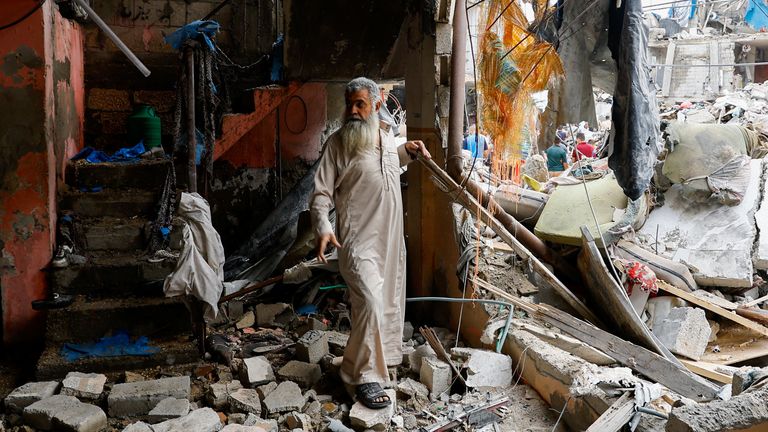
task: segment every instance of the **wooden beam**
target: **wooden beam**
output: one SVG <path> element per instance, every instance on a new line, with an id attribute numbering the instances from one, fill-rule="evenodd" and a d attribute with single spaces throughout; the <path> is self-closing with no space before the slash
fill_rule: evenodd
<path id="1" fill-rule="evenodd" d="M 673 68 L 669 67 L 664 67 L 663 69 L 662 96 L 665 97 L 669 96 L 671 84 L 672 80 Z M 676 45 L 674 41 L 670 41 L 667 47 L 665 63 L 666 66 L 672 65 L 674 61 Z"/>
<path id="2" fill-rule="evenodd" d="M 716 305 L 705 299 L 696 296 L 690 293 L 686 292 L 663 281 L 658 280 L 657 285 L 662 290 L 685 300 L 711 312 L 744 326 L 764 336 L 768 336 L 768 328 L 744 317 L 740 316 L 733 312 Z"/>
<path id="3" fill-rule="evenodd" d="M 622 396 L 607 409 L 585 432 L 616 432 L 629 422 L 635 412 L 635 401 L 632 392 L 625 392 Z"/>
<path id="4" fill-rule="evenodd" d="M 691 371 L 701 376 L 725 384 L 731 384 L 733 379 L 733 373 L 735 372 L 736 368 L 706 362 L 689 360 L 683 359 L 679 359 L 682 364 Z M 731 373 L 726 373 L 726 371 Z"/>
<path id="5" fill-rule="evenodd" d="M 744 304 L 743 306 L 747 307 L 751 307 L 759 304 L 768 300 L 768 295 L 765 295 L 765 296 L 757 298 L 757 299 L 751 301 Z"/>

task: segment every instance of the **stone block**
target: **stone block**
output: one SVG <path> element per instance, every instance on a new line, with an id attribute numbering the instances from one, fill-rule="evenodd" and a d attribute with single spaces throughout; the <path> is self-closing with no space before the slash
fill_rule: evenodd
<path id="1" fill-rule="evenodd" d="M 422 359 L 420 374 L 420 380 L 430 391 L 430 396 L 434 399 L 450 388 L 452 380 L 452 371 L 450 365 L 443 361 L 436 358 L 426 357 Z"/>
<path id="2" fill-rule="evenodd" d="M 23 417 L 26 424 L 40 430 L 57 430 L 75 432 L 97 432 L 107 427 L 107 418 L 102 409 L 94 405 L 83 403 L 73 396 L 55 395 L 31 404 L 24 409 Z"/>
<path id="3" fill-rule="evenodd" d="M 296 357 L 300 360 L 309 363 L 317 364 L 323 356 L 329 353 L 329 349 L 328 340 L 325 332 L 317 330 L 309 330 L 296 342 Z"/>
<path id="4" fill-rule="evenodd" d="M 706 403 L 689 405 L 673 408 L 670 414 L 665 431 L 670 432 L 705 432 L 728 431 L 757 431 L 768 430 L 768 406 L 765 402 L 768 397 L 768 390 L 746 393 L 733 397 L 727 401 L 717 400 Z"/>
<path id="5" fill-rule="evenodd" d="M 148 414 L 148 421 L 151 423 L 156 423 L 185 416 L 190 412 L 190 403 L 188 399 L 167 398 L 160 401 Z"/>
<path id="6" fill-rule="evenodd" d="M 146 381 L 118 384 L 114 386 L 108 397 L 109 415 L 115 417 L 123 417 L 148 414 L 160 401 L 169 397 L 180 399 L 184 398 L 189 399 L 191 391 L 191 384 L 189 376 L 172 377 Z"/>
<path id="7" fill-rule="evenodd" d="M 429 389 L 423 384 L 410 378 L 405 378 L 399 382 L 396 388 L 397 392 L 402 394 L 408 397 L 415 397 L 420 398 L 427 399 L 429 395 Z"/>
<path id="8" fill-rule="evenodd" d="M 295 382 L 304 387 L 310 387 L 316 383 L 322 377 L 322 372 L 319 365 L 294 360 L 290 361 L 278 371 L 278 376 L 285 380 L 290 380 Z"/>
<path id="9" fill-rule="evenodd" d="M 217 432 L 222 429 L 223 425 L 219 416 L 213 409 L 207 407 L 195 410 L 183 417 L 166 421 L 152 426 L 153 432 Z"/>
<path id="10" fill-rule="evenodd" d="M 20 413 L 26 407 L 38 401 L 54 395 L 60 384 L 56 381 L 46 381 L 44 382 L 31 382 L 23 385 L 13 390 L 5 399 L 5 406 L 10 411 Z"/>
<path id="11" fill-rule="evenodd" d="M 251 413 L 260 416 L 261 414 L 261 402 L 257 390 L 251 389 L 240 389 L 230 394 L 228 398 L 230 409 L 232 411 L 244 413 Z"/>
<path id="12" fill-rule="evenodd" d="M 328 342 L 330 352 L 336 356 L 342 356 L 346 346 L 350 335 L 336 331 L 327 331 L 326 335 Z"/>
<path id="13" fill-rule="evenodd" d="M 452 348 L 451 354 L 465 360 L 464 361 L 463 367 L 467 369 L 466 385 L 471 388 L 488 386 L 493 387 L 507 387 L 511 385 L 512 379 L 512 360 L 508 355 L 496 353 L 491 351 L 468 348 Z"/>
<path id="14" fill-rule="evenodd" d="M 100 111 L 131 111 L 132 107 L 128 91 L 124 90 L 97 88 L 93 88 L 88 92 L 87 105 L 88 109 Z"/>
<path id="15" fill-rule="evenodd" d="M 257 304 L 255 309 L 256 319 L 256 324 L 259 326 L 273 326 L 276 322 L 276 318 L 287 311 L 290 311 L 290 305 L 283 303 L 277 303 L 275 304 Z"/>
<path id="16" fill-rule="evenodd" d="M 418 373 L 420 372 L 422 364 L 422 360 L 425 358 L 430 358 L 437 359 L 437 356 L 433 349 L 427 344 L 424 344 L 415 349 L 409 356 L 408 361 L 409 366 L 412 371 Z"/>
<path id="17" fill-rule="evenodd" d="M 274 372 L 271 364 L 264 355 L 245 359 L 240 370 L 240 378 L 243 385 L 248 386 L 258 386 L 275 380 Z"/>
<path id="18" fill-rule="evenodd" d="M 264 399 L 264 407 L 268 414 L 279 413 L 294 411 L 300 411 L 305 404 L 305 400 L 300 388 L 295 382 L 289 381 L 284 381 Z"/>
<path id="19" fill-rule="evenodd" d="M 242 388 L 241 382 L 236 381 L 232 381 L 228 382 L 221 382 L 215 383 L 210 386 L 210 391 L 208 395 L 208 401 L 215 409 L 220 410 L 224 409 L 228 402 L 228 395 L 235 391 Z"/>
<path id="20" fill-rule="evenodd" d="M 684 307 L 682 308 L 673 308 L 670 313 L 653 331 L 661 343 L 665 345 L 670 351 L 676 354 L 685 356 L 694 360 L 699 360 L 705 351 L 711 331 L 703 310 L 696 308 Z"/>
<path id="21" fill-rule="evenodd" d="M 62 382 L 62 387 L 60 394 L 72 396 L 88 400 L 95 400 L 99 398 L 103 392 L 107 378 L 105 375 L 92 373 L 88 374 L 77 372 L 70 372 Z"/>
<path id="22" fill-rule="evenodd" d="M 366 429 L 370 429 L 378 431 L 383 431 L 388 429 L 392 417 L 396 411 L 396 398 L 395 391 L 391 389 L 384 390 L 389 396 L 392 403 L 388 406 L 382 409 L 372 409 L 368 408 L 358 401 L 353 405 L 349 413 L 350 422 L 354 428 Z"/>

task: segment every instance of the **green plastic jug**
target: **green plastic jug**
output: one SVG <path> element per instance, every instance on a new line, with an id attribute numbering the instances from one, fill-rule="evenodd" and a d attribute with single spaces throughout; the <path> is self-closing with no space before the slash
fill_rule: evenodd
<path id="1" fill-rule="evenodd" d="M 127 127 L 129 142 L 131 146 L 138 144 L 142 139 L 146 150 L 161 146 L 161 121 L 155 112 L 154 107 L 144 104 L 135 106 L 133 113 L 127 118 Z"/>

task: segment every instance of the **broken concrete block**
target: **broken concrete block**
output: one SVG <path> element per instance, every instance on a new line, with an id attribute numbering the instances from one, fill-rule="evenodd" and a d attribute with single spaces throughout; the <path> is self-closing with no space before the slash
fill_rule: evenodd
<path id="1" fill-rule="evenodd" d="M 120 384 L 116 384 L 112 389 L 107 399 L 108 403 L 110 416 L 117 417 L 123 417 L 148 414 L 161 400 L 170 397 L 181 399 L 189 399 L 191 391 L 191 384 L 189 376 L 165 378 L 154 380 Z"/>
<path id="2" fill-rule="evenodd" d="M 415 349 L 409 356 L 408 361 L 411 371 L 416 372 L 420 372 L 423 358 L 432 358 L 436 359 L 438 357 L 434 351 L 428 344 L 424 344 Z"/>
<path id="3" fill-rule="evenodd" d="M 507 355 L 490 351 L 468 348 L 452 348 L 451 354 L 465 360 L 463 367 L 467 369 L 466 385 L 471 388 L 487 386 L 492 387 L 507 387 L 511 385 L 512 379 L 512 359 Z"/>
<path id="4" fill-rule="evenodd" d="M 403 328 L 403 330 L 402 341 L 406 342 L 412 338 L 414 333 L 414 328 L 412 324 L 408 321 L 405 321 Z"/>
<path id="5" fill-rule="evenodd" d="M 738 395 L 753 387 L 761 387 L 761 383 L 765 382 L 768 377 L 768 368 L 761 368 L 748 366 L 744 366 L 736 370 L 732 378 L 732 396 Z"/>
<path id="6" fill-rule="evenodd" d="M 327 326 L 324 322 L 313 317 L 307 317 L 302 323 L 296 330 L 297 334 L 301 337 L 307 332 L 312 330 L 323 331 L 327 331 Z"/>
<path id="7" fill-rule="evenodd" d="M 379 431 L 383 431 L 388 429 L 391 420 L 396 410 L 396 396 L 395 391 L 387 388 L 386 392 L 392 402 L 389 406 L 381 409 L 372 409 L 368 408 L 358 401 L 353 405 L 349 413 L 350 422 L 354 428 L 367 429 L 371 429 Z"/>
<path id="8" fill-rule="evenodd" d="M 246 426 L 238 424 L 230 424 L 223 428 L 220 432 L 268 432 L 268 430 L 258 426 Z"/>
<path id="9" fill-rule="evenodd" d="M 255 310 L 256 325 L 261 326 L 267 326 L 274 325 L 277 317 L 287 311 L 290 311 L 290 305 L 283 303 L 279 303 L 275 304 L 257 304 Z"/>
<path id="10" fill-rule="evenodd" d="M 268 432 L 278 432 L 278 424 L 276 420 L 272 419 L 263 419 L 256 416 L 252 414 L 249 414 L 244 423 L 244 426 L 256 426 L 261 428 Z"/>
<path id="11" fill-rule="evenodd" d="M 647 322 L 648 327 L 652 330 L 660 324 L 669 314 L 673 308 L 690 306 L 690 304 L 684 300 L 674 296 L 657 296 L 659 297 L 650 298 L 647 303 L 646 310 L 650 316 L 650 318 Z"/>
<path id="12" fill-rule="evenodd" d="M 327 337 L 323 331 L 313 330 L 309 330 L 296 342 L 296 357 L 300 360 L 309 363 L 317 364 L 323 356 L 329 353 L 329 347 Z"/>
<path id="13" fill-rule="evenodd" d="M 255 315 L 253 311 L 247 311 L 243 316 L 235 325 L 237 329 L 243 329 L 248 327 L 252 327 L 255 323 Z"/>
<path id="14" fill-rule="evenodd" d="M 244 359 L 240 372 L 240 379 L 243 385 L 248 386 L 258 386 L 275 380 L 274 372 L 271 363 L 263 356 Z"/>
<path id="15" fill-rule="evenodd" d="M 156 423 L 185 416 L 190 412 L 190 403 L 188 399 L 179 399 L 170 397 L 162 400 L 148 413 L 148 421 L 151 423 Z"/>
<path id="16" fill-rule="evenodd" d="M 409 367 L 409 364 L 410 356 L 415 350 L 415 348 L 409 345 L 407 345 L 403 344 L 402 349 L 402 365 L 408 367 Z"/>
<path id="17" fill-rule="evenodd" d="M 768 391 L 765 390 L 753 393 L 746 393 L 733 397 L 727 401 L 716 400 L 707 403 L 673 408 L 670 414 L 665 431 L 670 432 L 704 432 L 727 431 L 755 431 L 768 430 L 768 406 L 765 402 L 768 397 Z"/>
<path id="18" fill-rule="evenodd" d="M 398 383 L 396 387 L 397 392 L 402 394 L 408 397 L 415 397 L 420 398 L 427 399 L 429 395 L 429 389 L 423 384 L 410 378 L 405 378 Z"/>
<path id="19" fill-rule="evenodd" d="M 208 401 L 215 409 L 220 410 L 227 406 L 229 394 L 243 387 L 239 381 L 231 381 L 229 382 L 221 382 L 215 383 L 210 386 L 210 392 L 208 395 Z"/>
<path id="20" fill-rule="evenodd" d="M 31 404 L 25 408 L 23 416 L 26 424 L 40 430 L 58 430 L 76 432 L 97 432 L 107 427 L 107 418 L 105 413 L 97 406 L 81 402 L 73 396 L 55 395 Z"/>
<path id="21" fill-rule="evenodd" d="M 122 430 L 122 432 L 153 432 L 152 428 L 146 423 L 140 421 L 129 425 Z"/>
<path id="22" fill-rule="evenodd" d="M 711 331 L 703 310 L 696 308 L 682 307 L 684 308 L 673 308 L 670 313 L 653 331 L 661 343 L 665 345 L 671 352 L 696 360 L 700 359 L 706 349 Z"/>
<path id="23" fill-rule="evenodd" d="M 754 218 L 756 222 L 756 226 L 758 231 L 758 235 L 754 250 L 753 262 L 756 269 L 764 270 L 768 270 L 768 176 L 764 176 L 764 179 L 762 183 L 763 193 L 759 206 L 759 210 L 755 213 Z M 768 169 L 768 166 L 763 167 Z"/>
<path id="24" fill-rule="evenodd" d="M 23 385 L 13 390 L 5 399 L 5 406 L 10 411 L 20 413 L 26 407 L 38 401 L 54 395 L 58 389 L 59 383 L 56 381 L 48 381 L 44 382 L 31 382 Z"/>
<path id="25" fill-rule="evenodd" d="M 62 382 L 62 388 L 59 394 L 74 396 L 82 399 L 91 400 L 96 400 L 102 395 L 107 378 L 105 375 L 92 373 L 88 374 L 77 372 L 69 372 L 66 377 Z"/>
<path id="26" fill-rule="evenodd" d="M 228 399 L 231 411 L 247 413 L 252 413 L 258 416 L 261 416 L 261 402 L 257 390 L 249 389 L 240 389 L 230 394 Z"/>
<path id="27" fill-rule="evenodd" d="M 344 350 L 346 347 L 349 337 L 349 335 L 340 332 L 334 331 L 327 331 L 326 335 L 330 351 L 336 356 L 340 356 L 343 355 Z"/>
<path id="28" fill-rule="evenodd" d="M 422 360 L 420 374 L 420 380 L 430 391 L 430 395 L 434 400 L 442 393 L 450 389 L 452 378 L 452 371 L 450 365 L 443 361 L 436 358 L 424 357 Z"/>
<path id="29" fill-rule="evenodd" d="M 237 424 L 242 425 L 245 421 L 247 417 L 247 415 L 243 413 L 230 413 L 227 417 L 227 424 Z"/>
<path id="30" fill-rule="evenodd" d="M 256 389 L 261 400 L 265 399 L 267 395 L 277 388 L 278 384 L 273 381 L 269 383 L 258 387 Z"/>
<path id="31" fill-rule="evenodd" d="M 183 417 L 166 421 L 152 426 L 153 432 L 217 432 L 221 429 L 223 425 L 219 416 L 213 409 L 207 407 L 195 410 Z"/>
<path id="32" fill-rule="evenodd" d="M 296 411 L 300 411 L 305 404 L 305 400 L 300 388 L 295 382 L 289 381 L 284 381 L 264 399 L 263 403 L 267 413 L 269 414 Z"/>
<path id="33" fill-rule="evenodd" d="M 322 372 L 319 365 L 292 360 L 290 361 L 278 371 L 278 376 L 285 380 L 290 380 L 295 382 L 304 387 L 310 387 L 316 383 L 322 377 Z"/>
<path id="34" fill-rule="evenodd" d="M 304 432 L 308 432 L 312 431 L 312 424 L 309 416 L 305 414 L 297 412 L 292 412 L 285 416 L 285 422 L 288 427 L 293 430 L 297 429 Z"/>

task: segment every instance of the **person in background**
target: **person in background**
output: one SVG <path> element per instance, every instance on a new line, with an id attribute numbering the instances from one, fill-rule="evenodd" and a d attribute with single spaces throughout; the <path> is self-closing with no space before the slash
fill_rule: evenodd
<path id="1" fill-rule="evenodd" d="M 585 142 L 585 135 L 581 132 L 577 132 L 576 137 L 577 143 L 573 151 L 572 155 L 572 159 L 574 162 L 580 160 L 584 157 L 589 158 L 594 158 L 595 147 L 589 143 Z"/>
<path id="2" fill-rule="evenodd" d="M 469 127 L 467 136 L 464 139 L 462 145 L 462 149 L 470 152 L 472 158 L 475 159 L 483 160 L 489 156 L 491 146 L 490 139 L 485 135 L 477 133 L 477 129 L 475 123 Z"/>
<path id="3" fill-rule="evenodd" d="M 560 146 L 557 140 L 550 145 L 545 152 L 547 159 L 547 168 L 550 177 L 554 177 L 558 176 L 567 169 L 568 165 L 567 160 L 567 152 Z"/>

